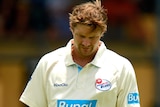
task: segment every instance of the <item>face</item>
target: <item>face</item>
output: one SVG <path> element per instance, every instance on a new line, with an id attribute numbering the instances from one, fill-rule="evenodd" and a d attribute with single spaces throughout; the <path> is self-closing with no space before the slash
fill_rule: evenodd
<path id="1" fill-rule="evenodd" d="M 75 51 L 78 55 L 82 57 L 86 57 L 90 56 L 95 55 L 95 54 L 97 51 L 100 44 L 100 39 L 102 35 L 102 30 L 98 27 L 94 29 L 94 27 L 93 26 L 89 26 L 84 24 L 77 24 L 72 31 L 73 35 L 74 42 L 73 47 L 73 51 Z"/>

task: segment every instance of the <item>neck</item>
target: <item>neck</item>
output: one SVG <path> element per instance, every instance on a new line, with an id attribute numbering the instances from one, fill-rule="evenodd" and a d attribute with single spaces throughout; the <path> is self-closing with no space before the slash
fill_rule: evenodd
<path id="1" fill-rule="evenodd" d="M 91 62 L 92 61 L 94 57 L 82 57 L 84 58 L 76 56 L 73 55 L 73 58 L 74 62 L 83 67 L 87 64 Z"/>
<path id="2" fill-rule="evenodd" d="M 72 57 L 74 61 L 74 62 L 83 67 L 87 64 L 89 63 L 94 59 L 95 55 L 95 54 L 88 56 L 82 56 L 80 55 L 75 51 L 73 49 L 72 53 Z"/>

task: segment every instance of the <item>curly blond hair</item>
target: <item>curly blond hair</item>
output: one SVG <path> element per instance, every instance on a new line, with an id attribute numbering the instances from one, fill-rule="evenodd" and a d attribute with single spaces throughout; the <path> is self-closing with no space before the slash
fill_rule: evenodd
<path id="1" fill-rule="evenodd" d="M 98 25 L 101 28 L 103 33 L 107 30 L 107 19 L 108 19 L 106 10 L 102 7 L 100 2 L 97 2 L 98 0 L 94 2 L 89 2 L 78 5 L 74 7 L 72 13 L 68 14 L 70 15 L 69 17 L 70 29 L 73 30 L 77 23 L 80 23 L 89 25 L 93 25 L 97 27 Z"/>

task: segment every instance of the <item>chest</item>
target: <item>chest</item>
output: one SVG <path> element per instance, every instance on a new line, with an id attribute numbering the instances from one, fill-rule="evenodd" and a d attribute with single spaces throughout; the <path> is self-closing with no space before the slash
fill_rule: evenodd
<path id="1" fill-rule="evenodd" d="M 111 66 L 107 68 L 108 67 L 97 67 L 90 64 L 86 65 L 80 72 L 78 72 L 78 68 L 76 65 L 66 66 L 62 64 L 57 64 L 51 69 L 50 74 L 47 79 L 46 91 L 47 95 L 48 101 L 50 104 L 51 105 L 56 105 L 57 103 L 57 101 L 66 99 L 67 100 L 71 101 L 80 100 L 90 100 L 88 101 L 94 100 L 98 101 L 98 105 L 106 105 L 106 101 L 108 102 L 112 102 L 109 100 L 116 101 L 117 95 L 117 83 L 116 81 L 117 73 L 115 68 Z"/>
<path id="2" fill-rule="evenodd" d="M 116 83 L 116 78 L 118 75 L 115 68 L 111 66 L 109 67 L 101 67 L 101 68 L 94 66 L 90 64 L 86 65 L 79 73 L 78 70 L 78 66 L 76 65 L 66 66 L 62 64 L 57 64 L 54 68 L 50 69 L 50 74 L 47 79 L 47 88 L 48 92 L 52 92 L 65 93 L 71 92 L 69 93 L 76 92 L 78 91 L 76 90 L 82 90 L 82 93 L 87 92 L 85 93 L 89 93 L 94 90 L 94 92 L 109 91 L 113 88 Z"/>

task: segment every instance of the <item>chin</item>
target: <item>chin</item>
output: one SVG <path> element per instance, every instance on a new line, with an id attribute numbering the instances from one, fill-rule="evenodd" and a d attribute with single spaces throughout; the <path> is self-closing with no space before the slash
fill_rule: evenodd
<path id="1" fill-rule="evenodd" d="M 82 56 L 87 57 L 91 56 L 93 54 L 86 54 L 88 53 L 84 54 L 86 53 L 82 54 Z"/>

